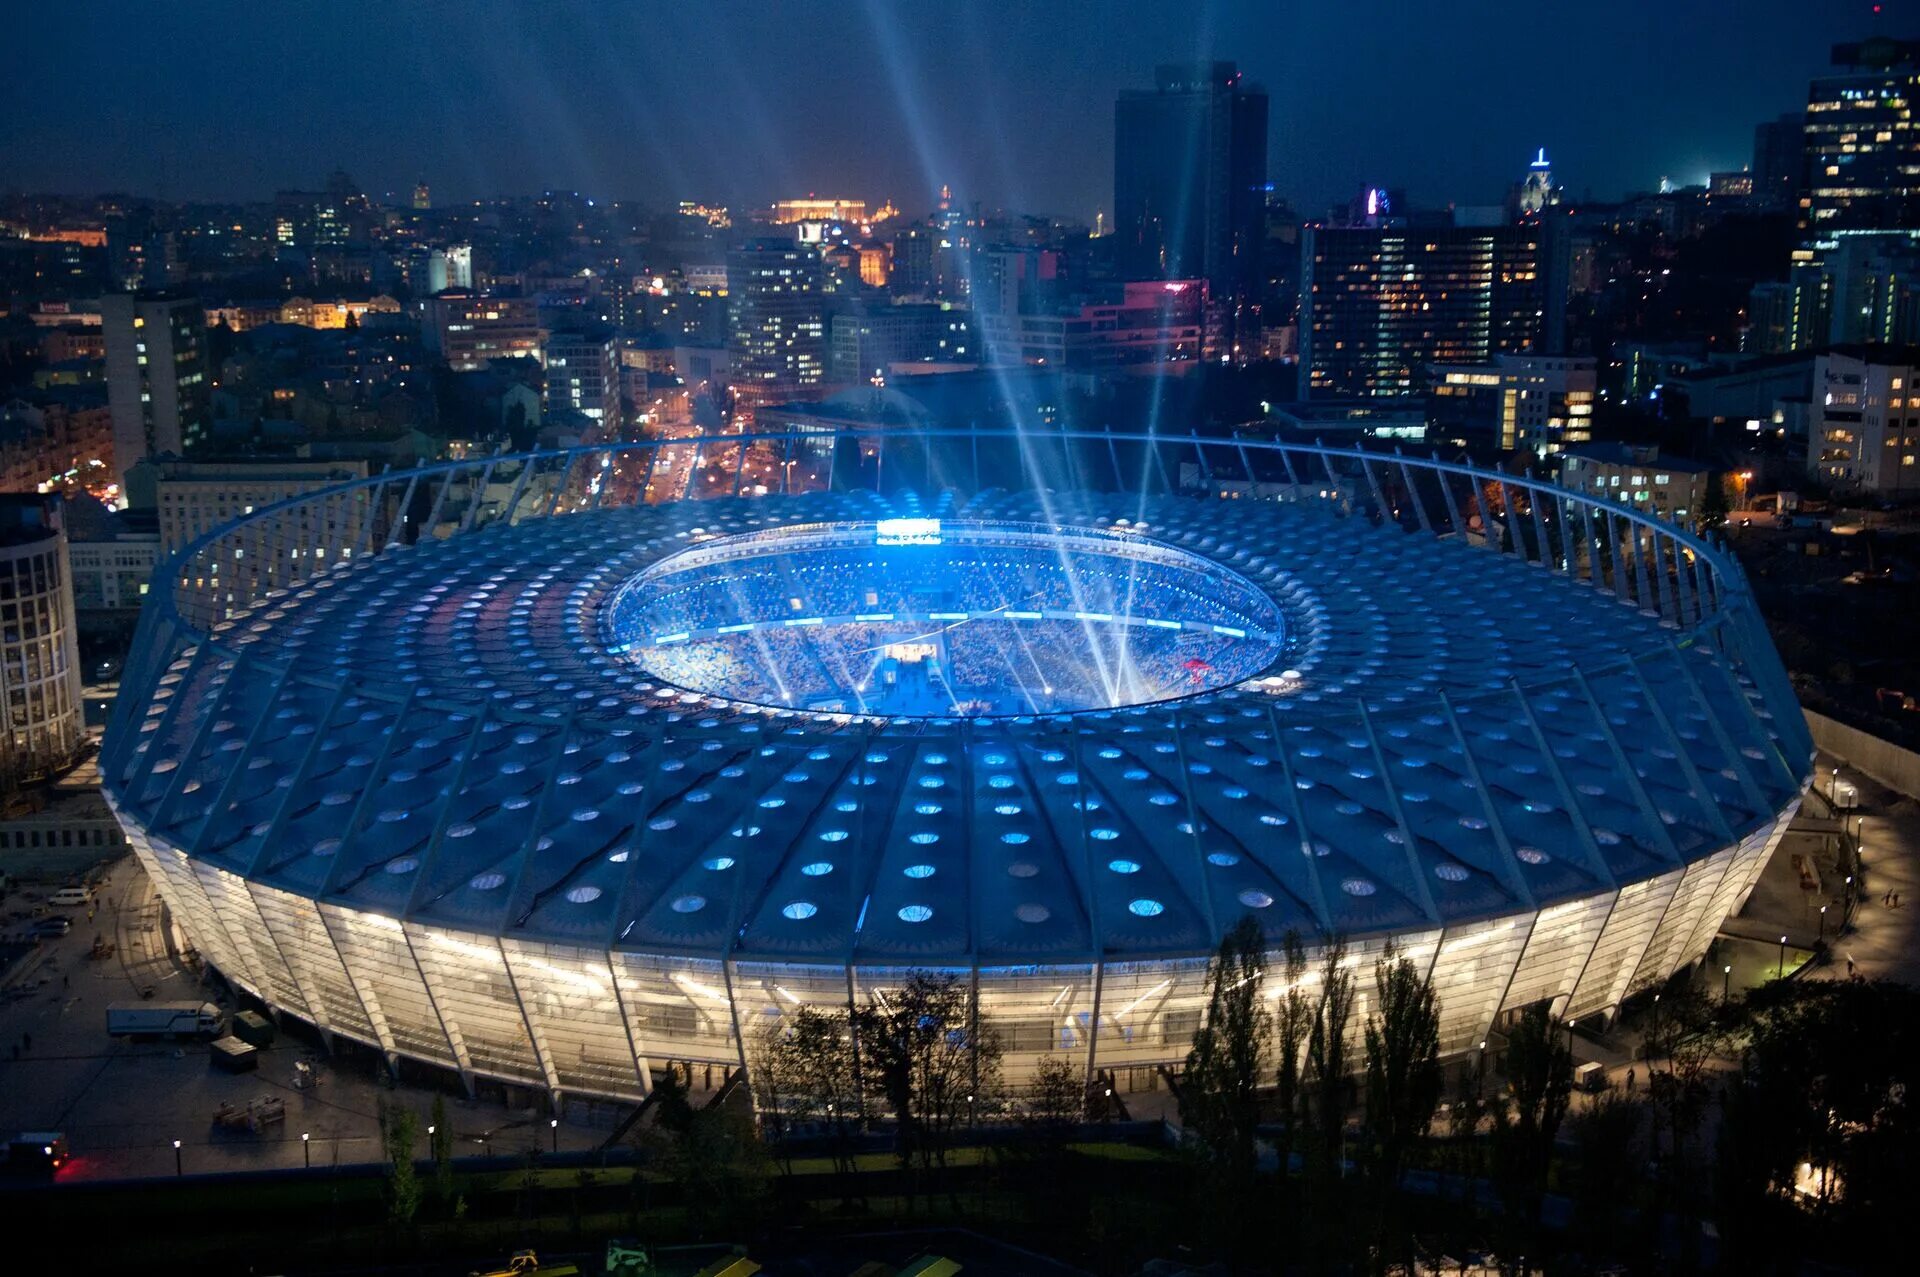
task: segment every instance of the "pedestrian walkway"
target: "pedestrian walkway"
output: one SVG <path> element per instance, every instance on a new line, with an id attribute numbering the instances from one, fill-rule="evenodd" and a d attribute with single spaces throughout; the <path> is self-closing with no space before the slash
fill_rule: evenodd
<path id="1" fill-rule="evenodd" d="M 1806 973 L 1809 978 L 1847 978 L 1850 957 L 1859 976 L 1920 984 L 1920 802 L 1889 789 L 1837 759 L 1822 754 L 1816 765 L 1815 784 L 1824 795 L 1837 789 L 1841 813 L 1856 817 L 1862 865 L 1860 897 L 1850 929 L 1830 939 L 1831 961 Z M 1858 797 L 1850 812 L 1846 805 L 1850 784 Z M 1901 902 L 1897 907 L 1886 902 L 1889 892 L 1897 893 Z"/>

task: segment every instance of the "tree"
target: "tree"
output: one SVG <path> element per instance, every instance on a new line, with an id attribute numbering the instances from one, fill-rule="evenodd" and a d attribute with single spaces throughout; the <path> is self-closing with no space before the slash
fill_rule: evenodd
<path id="1" fill-rule="evenodd" d="M 1730 511 L 1730 505 L 1727 489 L 1730 476 L 1723 472 L 1711 472 L 1704 486 L 1701 507 L 1697 514 L 1697 524 L 1703 529 L 1710 529 L 1718 526 L 1725 521 Z"/>
<path id="2" fill-rule="evenodd" d="M 886 998 L 876 992 L 873 1002 L 857 1011 L 854 1028 L 865 1084 L 891 1108 L 896 1124 L 896 1151 L 904 1167 L 917 1164 L 924 1175 L 944 1165 L 954 1129 L 999 1090 L 1001 1049 L 996 1033 L 978 1022 L 977 996 L 953 974 L 914 971 Z"/>
<path id="3" fill-rule="evenodd" d="M 690 1227 L 698 1238 L 736 1235 L 756 1229 L 763 1222 L 771 1170 L 769 1156 L 748 1115 L 729 1104 L 693 1112 L 684 1130 L 673 1136 L 669 1148 L 669 1166 L 679 1187 Z"/>
<path id="4" fill-rule="evenodd" d="M 1251 1179 L 1256 1158 L 1255 1131 L 1259 1116 L 1259 1088 L 1265 1075 L 1265 1059 L 1271 1039 L 1272 1023 L 1261 998 L 1265 964 L 1260 927 L 1251 917 L 1244 917 L 1224 934 L 1208 972 L 1208 1009 L 1185 1061 L 1178 1100 L 1184 1126 L 1197 1138 L 1211 1163 L 1225 1171 L 1229 1180 Z"/>
<path id="5" fill-rule="evenodd" d="M 434 1189 L 436 1201 L 442 1210 L 450 1209 L 454 1197 L 452 1165 L 453 1133 L 447 1119 L 444 1097 L 436 1095 L 432 1104 L 429 1143 L 434 1165 Z"/>
<path id="6" fill-rule="evenodd" d="M 1883 980 L 1773 982 L 1748 994 L 1750 1028 L 1740 1074 L 1728 1091 L 1723 1110 L 1721 1212 L 1757 1251 L 1781 1217 L 1770 1204 L 1798 1199 L 1807 1207 L 1821 1250 L 1848 1251 L 1868 1263 L 1903 1246 L 1911 1204 L 1920 1193 L 1920 1125 L 1915 1114 L 1916 1052 L 1920 1050 L 1920 990 Z M 1729 1168 L 1727 1147 L 1731 1143 L 1740 1161 Z"/>
<path id="7" fill-rule="evenodd" d="M 1031 1201 L 1040 1216 L 1070 1226 L 1084 1223 L 1090 1190 L 1085 1172 L 1076 1173 L 1070 1165 L 1070 1145 L 1088 1110 L 1084 1063 L 1062 1055 L 1047 1054 L 1039 1058 L 1018 1115 L 1025 1138 L 1010 1145 L 1006 1162 L 1015 1192 Z"/>
<path id="8" fill-rule="evenodd" d="M 1275 1000 L 1274 1021 L 1277 1059 L 1276 1078 L 1276 1100 L 1282 1126 L 1277 1148 L 1283 1183 L 1286 1176 L 1301 1115 L 1303 1051 L 1314 1010 L 1314 1003 L 1305 986 L 1307 964 L 1304 946 L 1298 933 L 1290 928 L 1283 938 L 1283 986 Z"/>
<path id="9" fill-rule="evenodd" d="M 395 1105 L 388 1105 L 383 1100 L 378 1111 L 383 1149 L 388 1162 L 387 1193 L 390 1222 L 403 1227 L 411 1225 L 417 1213 L 421 1196 L 421 1187 L 414 1164 L 417 1118 L 411 1110 Z"/>
<path id="10" fill-rule="evenodd" d="M 1578 1151 L 1578 1168 L 1573 1187 L 1575 1234 L 1589 1254 L 1617 1259 L 1625 1256 L 1623 1236 L 1636 1197 L 1632 1189 L 1640 1173 L 1639 1134 L 1647 1113 L 1645 1103 L 1619 1090 L 1609 1090 L 1594 1097 L 1592 1104 L 1568 1122 Z"/>
<path id="11" fill-rule="evenodd" d="M 1067 1057 L 1049 1054 L 1037 1060 L 1021 1114 L 1022 1122 L 1036 1142 L 1048 1146 L 1064 1146 L 1086 1114 L 1086 1087 L 1082 1068 Z"/>
<path id="12" fill-rule="evenodd" d="M 1354 979 L 1347 967 L 1347 949 L 1344 939 L 1336 937 L 1327 945 L 1321 960 L 1318 997 L 1308 1027 L 1304 1084 L 1312 1119 L 1307 1126 L 1306 1187 L 1312 1222 L 1312 1248 L 1324 1265 L 1343 1247 L 1340 1191 L 1346 1119 L 1351 1107 L 1346 1034 L 1355 1001 Z"/>
<path id="13" fill-rule="evenodd" d="M 1348 1077 L 1346 1031 L 1355 1000 L 1353 977 L 1347 969 L 1345 940 L 1337 939 L 1326 950 L 1321 962 L 1319 995 L 1308 1027 L 1306 1082 L 1314 1117 L 1315 1154 L 1324 1164 L 1327 1179 L 1335 1178 L 1341 1155 L 1345 1122 L 1351 1103 Z"/>
<path id="14" fill-rule="evenodd" d="M 1710 1104 L 1707 1067 L 1727 1052 L 1729 1037 L 1714 1001 L 1695 983 L 1683 975 L 1675 977 L 1662 992 L 1647 1037 L 1648 1091 L 1653 1103 L 1655 1155 L 1661 1156 L 1663 1200 L 1669 1208 L 1690 1212 L 1701 1205 L 1698 1178 L 1689 1171 L 1690 1147 Z M 1663 1127 L 1670 1143 L 1663 1154 L 1658 1142 Z M 1685 1245 L 1692 1246 L 1693 1233 L 1686 1234 Z M 1655 1066 L 1664 1060 L 1664 1070 Z"/>
<path id="15" fill-rule="evenodd" d="M 1408 1149 L 1427 1134 L 1439 1102 L 1442 1080 L 1439 1059 L 1439 1011 L 1431 980 L 1411 962 L 1390 949 L 1375 969 L 1377 1015 L 1369 1015 L 1365 1030 L 1366 1117 L 1371 1146 L 1371 1166 L 1379 1215 L 1380 1256 L 1411 1265 L 1411 1236 L 1400 1222 L 1400 1180 Z"/>
<path id="16" fill-rule="evenodd" d="M 814 1124 L 825 1130 L 837 1177 L 842 1177 L 843 1189 L 851 1188 L 855 1138 L 860 1116 L 860 1086 L 852 1029 L 847 1011 L 803 1005 L 771 1026 L 762 1043 L 755 1075 L 759 1083 L 762 1111 L 772 1115 L 778 1131 L 786 1121 Z"/>
<path id="17" fill-rule="evenodd" d="M 1271 1019 L 1264 1005 L 1262 985 L 1265 969 L 1262 931 L 1252 917 L 1244 917 L 1225 933 L 1208 968 L 1208 1008 L 1185 1061 L 1177 1097 L 1183 1123 L 1206 1163 L 1204 1204 L 1219 1217 L 1216 1231 L 1237 1254 L 1239 1237 L 1250 1215 L 1257 1168 L 1256 1130 L 1259 1119 L 1259 1089 L 1266 1075 L 1266 1060 L 1271 1038 Z"/>
<path id="18" fill-rule="evenodd" d="M 1507 1093 L 1492 1105 L 1494 1173 L 1502 1198 L 1502 1217 L 1510 1231 L 1508 1247 L 1517 1253 L 1530 1253 L 1546 1189 L 1554 1140 L 1570 1102 L 1572 1056 L 1546 1001 L 1525 1008 L 1509 1036 L 1506 1054 Z"/>

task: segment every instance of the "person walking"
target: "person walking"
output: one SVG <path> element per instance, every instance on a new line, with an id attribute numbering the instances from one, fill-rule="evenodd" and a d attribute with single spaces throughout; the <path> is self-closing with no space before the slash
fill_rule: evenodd
<path id="1" fill-rule="evenodd" d="M 1630 1066 L 1626 1073 L 1625 1080 L 1625 1089 L 1630 1095 L 1635 1087 L 1635 1070 Z"/>

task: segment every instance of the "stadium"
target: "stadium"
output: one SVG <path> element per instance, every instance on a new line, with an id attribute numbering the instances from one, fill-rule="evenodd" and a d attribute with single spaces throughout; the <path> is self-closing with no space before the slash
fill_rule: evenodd
<path id="1" fill-rule="evenodd" d="M 1709 541 L 1621 506 L 1526 478 L 1411 457 L 1259 442 L 1086 434 L 991 438 L 930 431 L 904 439 L 798 434 L 657 441 L 419 467 L 291 500 L 217 529 L 166 565 L 149 599 L 101 759 L 106 794 L 178 925 L 223 977 L 276 1010 L 401 1060 L 565 1095 L 637 1098 L 667 1061 L 747 1066 L 758 1035 L 795 1006 L 881 999 L 914 968 L 956 971 L 974 986 L 1016 1084 L 1043 1054 L 1064 1054 L 1120 1086 L 1183 1059 L 1202 1014 L 1206 960 L 1224 929 L 1251 915 L 1276 947 L 1291 930 L 1315 947 L 1341 936 L 1363 970 L 1390 944 L 1433 973 L 1447 1052 L 1474 1049 L 1518 1009 L 1544 1001 L 1569 1020 L 1603 1015 L 1695 960 L 1753 887 L 1807 782 L 1812 745 L 1737 565 Z M 1355 1034 L 1373 991 L 1362 978 Z"/>

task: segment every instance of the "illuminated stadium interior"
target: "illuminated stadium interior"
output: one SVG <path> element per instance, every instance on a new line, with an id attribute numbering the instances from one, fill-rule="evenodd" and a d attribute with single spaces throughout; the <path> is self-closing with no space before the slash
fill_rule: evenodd
<path id="1" fill-rule="evenodd" d="M 874 522 L 803 525 L 709 541 L 653 565 L 630 579 L 601 612 L 605 640 L 656 678 L 691 691 L 772 706 L 899 717 L 985 717 L 1107 709 L 1174 699 L 1233 685 L 1268 669 L 1281 657 L 1283 626 L 1277 602 L 1239 573 L 1139 534 L 1009 523 L 895 517 Z"/>

